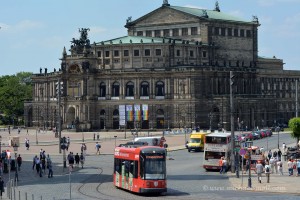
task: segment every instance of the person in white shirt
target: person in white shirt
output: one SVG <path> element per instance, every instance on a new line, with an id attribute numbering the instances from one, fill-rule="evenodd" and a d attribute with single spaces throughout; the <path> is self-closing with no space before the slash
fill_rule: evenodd
<path id="1" fill-rule="evenodd" d="M 283 175 L 283 165 L 282 161 L 278 160 L 280 161 L 277 161 L 277 165 L 278 171 L 280 175 Z"/>
<path id="2" fill-rule="evenodd" d="M 288 169 L 289 173 L 289 176 L 292 176 L 293 174 L 293 163 L 291 159 L 290 158 L 287 164 Z"/>

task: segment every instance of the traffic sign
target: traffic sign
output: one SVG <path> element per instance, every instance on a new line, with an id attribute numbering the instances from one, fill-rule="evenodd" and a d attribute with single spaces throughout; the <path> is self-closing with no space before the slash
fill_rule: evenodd
<path id="1" fill-rule="evenodd" d="M 244 149 L 240 149 L 239 154 L 242 156 L 246 154 L 247 152 L 248 151 Z"/>

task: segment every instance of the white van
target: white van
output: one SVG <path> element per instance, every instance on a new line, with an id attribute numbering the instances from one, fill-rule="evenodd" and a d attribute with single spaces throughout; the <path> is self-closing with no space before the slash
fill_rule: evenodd
<path id="1" fill-rule="evenodd" d="M 165 137 L 161 136 L 155 136 L 151 137 L 136 137 L 134 140 L 134 142 L 144 143 L 144 145 L 153 146 L 157 146 L 164 147 L 166 146 L 165 141 L 166 143 Z"/>

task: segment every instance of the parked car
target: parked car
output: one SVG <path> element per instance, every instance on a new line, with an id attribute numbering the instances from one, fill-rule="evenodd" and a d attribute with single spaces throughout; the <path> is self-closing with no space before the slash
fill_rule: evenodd
<path id="1" fill-rule="evenodd" d="M 261 139 L 261 135 L 256 132 L 252 132 L 253 138 L 254 140 Z"/>
<path id="2" fill-rule="evenodd" d="M 268 137 L 271 137 L 272 135 L 272 131 L 268 129 L 265 130 L 265 131 Z"/>
<path id="3" fill-rule="evenodd" d="M 253 136 L 251 132 L 249 132 L 241 134 L 241 136 L 244 141 L 253 140 Z"/>

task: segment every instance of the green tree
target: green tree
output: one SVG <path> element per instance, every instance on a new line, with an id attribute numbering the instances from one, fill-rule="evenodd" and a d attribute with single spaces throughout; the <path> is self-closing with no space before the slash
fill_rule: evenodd
<path id="1" fill-rule="evenodd" d="M 300 118 L 298 117 L 299 118 L 294 118 L 290 119 L 288 125 L 292 132 L 291 131 L 291 135 L 292 137 L 297 139 L 297 144 L 298 144 L 300 136 Z"/>
<path id="2" fill-rule="evenodd" d="M 15 75 L 9 76 L 7 75 L 0 77 L 0 112 L 6 116 L 10 117 L 17 122 L 19 118 L 23 116 L 24 112 L 24 100 L 33 98 L 32 97 L 32 93 L 31 78 L 32 73 L 26 72 L 20 72 Z"/>

